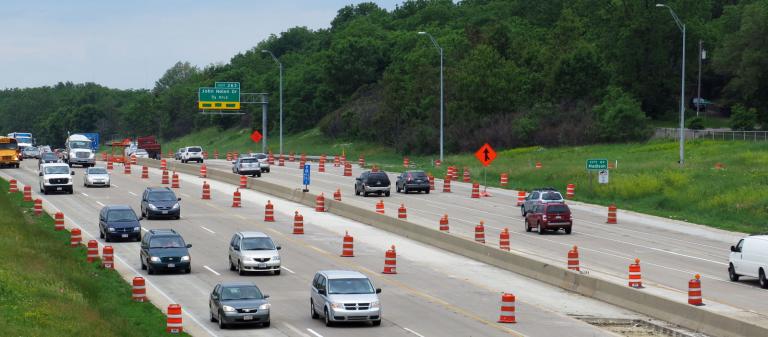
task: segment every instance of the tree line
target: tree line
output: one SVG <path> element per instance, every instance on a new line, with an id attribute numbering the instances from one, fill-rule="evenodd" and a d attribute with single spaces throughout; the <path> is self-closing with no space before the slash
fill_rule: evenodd
<path id="1" fill-rule="evenodd" d="M 92 83 L 78 84 L 63 82 L 50 87 L 10 89 L 0 92 L 0 112 L 4 131 L 28 130 L 39 134 L 42 142 L 61 143 L 67 132 L 99 131 L 108 138 L 153 134 L 167 140 L 203 127 L 261 127 L 261 106 L 245 105 L 241 117 L 202 115 L 197 108 L 197 89 L 221 81 L 239 81 L 243 92 L 269 92 L 269 129 L 277 130 L 279 69 L 265 49 L 271 51 L 284 66 L 284 129 L 289 133 L 317 127 L 330 137 L 381 142 L 405 153 L 436 153 L 438 144 L 440 55 L 423 31 L 429 33 L 443 49 L 444 61 L 446 151 L 473 150 L 485 141 L 498 146 L 552 145 L 641 140 L 649 136 L 650 120 L 675 119 L 679 112 L 681 33 L 666 8 L 657 8 L 656 1 L 672 7 L 687 29 L 686 58 L 686 102 L 696 95 L 699 39 L 709 55 L 702 65 L 702 97 L 732 110 L 736 127 L 748 129 L 768 122 L 768 42 L 768 0 L 464 0 L 408 0 L 389 12 L 370 2 L 340 8 L 329 28 L 314 30 L 298 26 L 263 40 L 250 50 L 234 55 L 228 63 L 198 67 L 180 60 L 147 90 L 115 90 Z"/>

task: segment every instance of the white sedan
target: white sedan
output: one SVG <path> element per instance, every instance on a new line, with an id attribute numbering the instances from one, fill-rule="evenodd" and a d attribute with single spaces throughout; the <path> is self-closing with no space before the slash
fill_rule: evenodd
<path id="1" fill-rule="evenodd" d="M 103 186 L 110 187 L 110 177 L 109 173 L 106 168 L 102 167 L 90 167 L 85 170 L 84 177 L 83 185 L 86 187 L 99 186 Z"/>

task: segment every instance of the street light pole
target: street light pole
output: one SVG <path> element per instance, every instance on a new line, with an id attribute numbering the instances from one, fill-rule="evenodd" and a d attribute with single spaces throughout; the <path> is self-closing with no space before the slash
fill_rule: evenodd
<path id="1" fill-rule="evenodd" d="M 685 133 L 684 126 L 685 112 L 684 108 L 685 102 L 684 96 L 685 84 L 685 54 L 686 32 L 686 26 L 681 21 L 673 10 L 668 6 L 664 4 L 656 4 L 656 7 L 664 7 L 668 9 L 670 13 L 682 34 L 682 47 L 681 70 L 681 83 L 680 106 L 680 142 L 679 146 L 680 156 L 679 162 L 681 167 L 684 167 L 684 151 Z"/>
<path id="2" fill-rule="evenodd" d="M 279 66 L 279 101 L 280 99 L 279 106 L 279 152 L 281 156 L 283 153 L 283 67 L 282 63 L 278 60 L 272 52 L 268 50 L 262 50 L 263 53 L 268 53 Z"/>
<path id="3" fill-rule="evenodd" d="M 444 160 L 444 92 L 443 61 L 443 50 L 431 34 L 422 31 L 417 34 L 423 35 L 427 35 L 435 47 L 438 51 L 440 56 L 440 131 L 439 148 L 440 154 L 439 158 L 442 163 Z"/>
<path id="4" fill-rule="evenodd" d="M 698 65 L 697 96 L 697 102 L 696 106 L 697 118 L 699 115 L 700 107 L 702 103 L 701 92 L 701 69 L 703 56 L 702 41 L 700 38 L 699 43 Z"/>

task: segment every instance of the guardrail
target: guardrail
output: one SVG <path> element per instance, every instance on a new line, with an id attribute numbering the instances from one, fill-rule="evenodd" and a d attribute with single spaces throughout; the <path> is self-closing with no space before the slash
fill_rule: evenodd
<path id="1" fill-rule="evenodd" d="M 723 140 L 754 141 L 768 141 L 768 131 L 743 131 L 721 130 L 712 129 L 706 130 L 702 130 L 684 129 L 685 139 L 700 139 Z M 653 138 L 679 139 L 679 128 L 656 128 L 655 133 Z"/>
<path id="2" fill-rule="evenodd" d="M 429 228 L 404 220 L 326 198 L 325 203 L 328 212 L 384 230 L 423 243 L 525 276 L 542 281 L 554 286 L 615 305 L 699 332 L 718 337 L 737 337 L 768 336 L 768 327 L 759 325 L 753 322 L 708 310 L 647 292 L 577 272 L 526 256 L 478 243 L 452 234 Z M 247 188 L 251 189 L 311 207 L 315 206 L 316 194 L 304 192 L 299 188 L 292 188 L 276 184 L 263 179 L 248 178 Z M 239 176 L 220 170 L 209 170 L 207 178 L 235 185 L 239 184 Z M 197 176 L 199 172 L 199 165 L 178 164 L 174 167 L 179 172 Z M 139 164 L 159 168 L 161 163 L 157 160 L 139 159 Z"/>

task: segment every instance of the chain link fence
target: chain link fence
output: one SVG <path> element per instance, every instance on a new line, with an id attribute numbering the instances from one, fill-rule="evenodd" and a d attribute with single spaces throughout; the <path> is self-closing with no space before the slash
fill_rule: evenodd
<path id="1" fill-rule="evenodd" d="M 718 129 L 697 130 L 685 129 L 684 131 L 686 139 L 700 139 L 723 140 L 756 141 L 768 141 L 768 131 L 737 131 Z M 679 128 L 656 128 L 655 133 L 653 138 L 658 139 L 679 139 Z"/>

